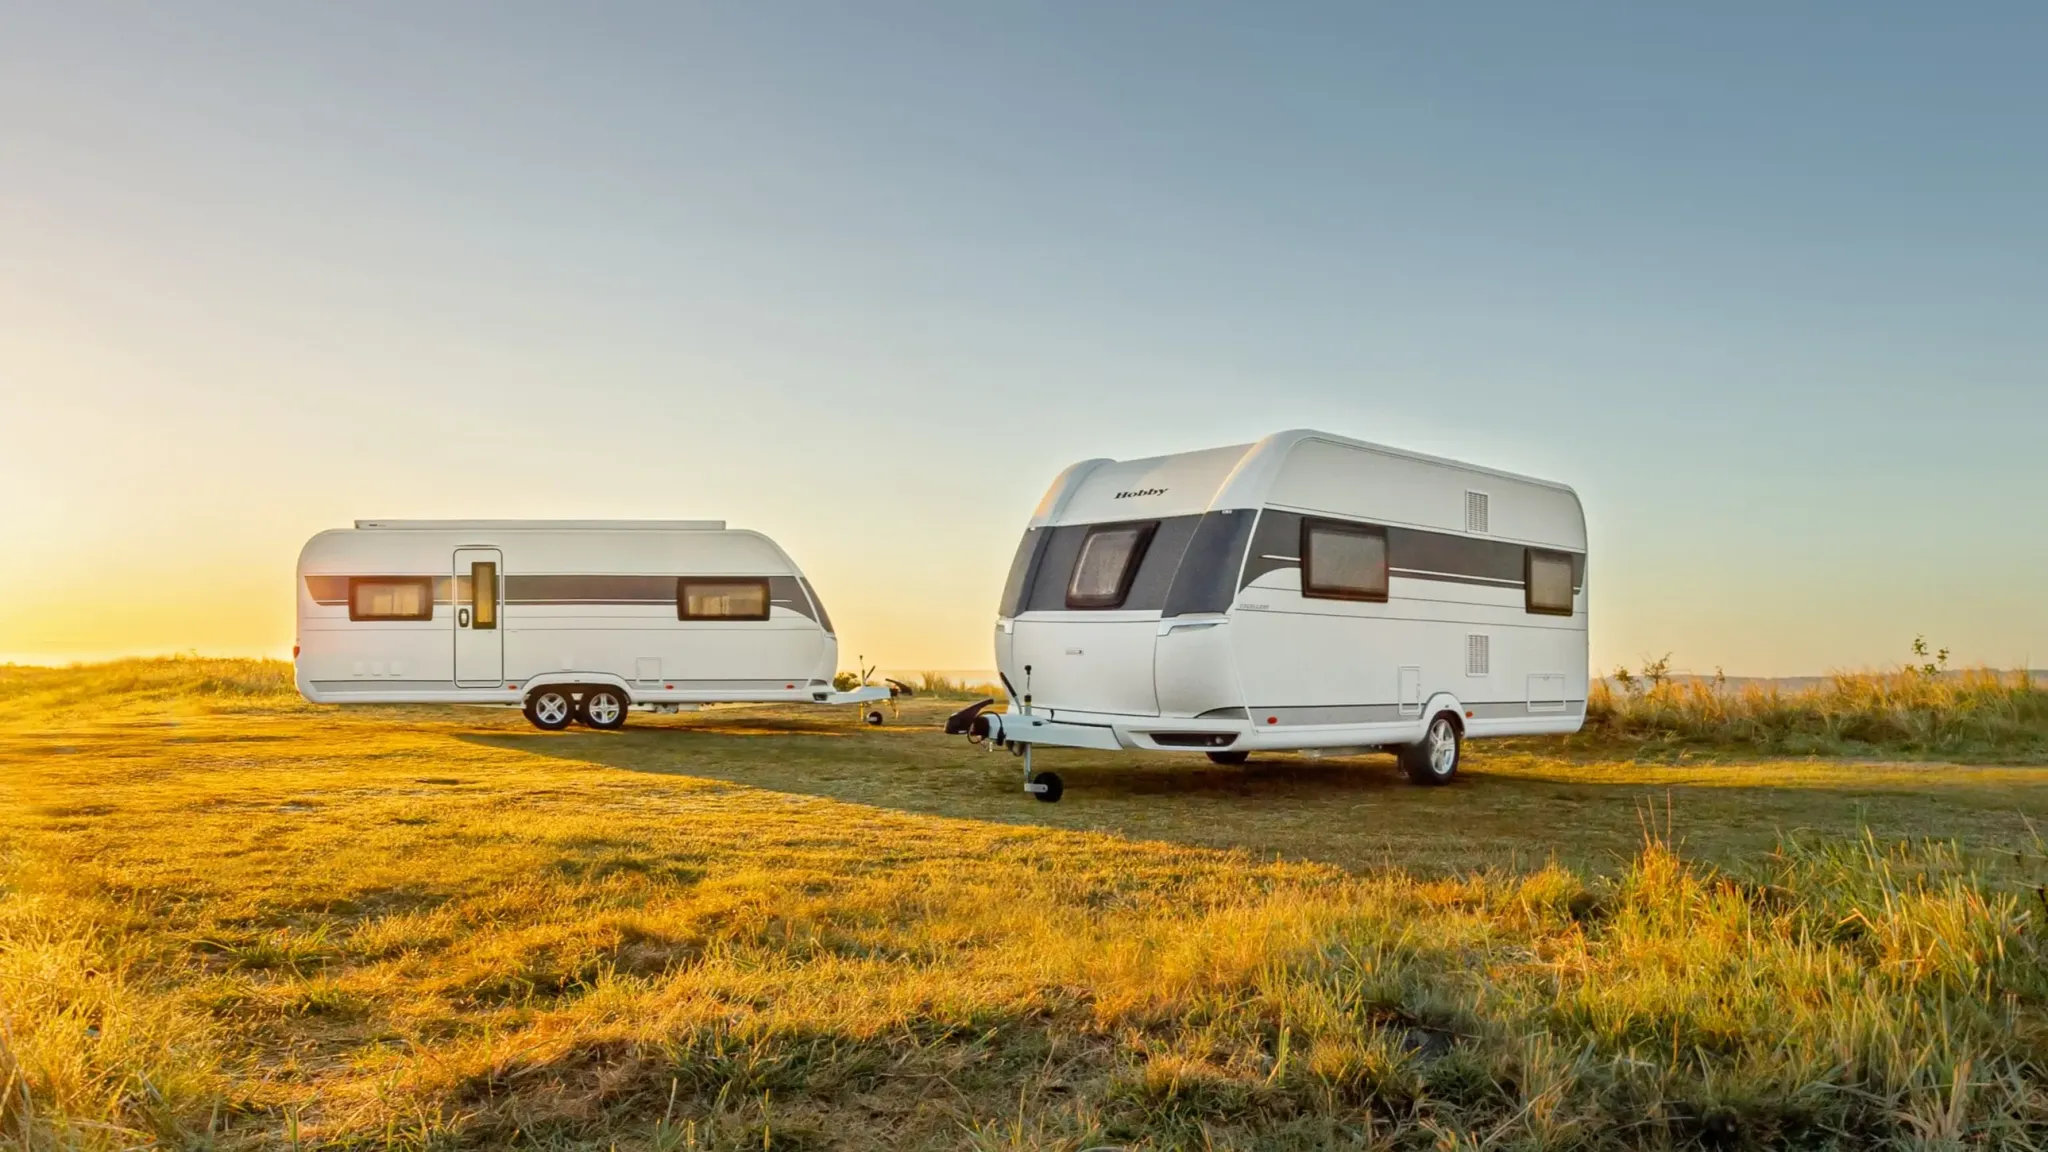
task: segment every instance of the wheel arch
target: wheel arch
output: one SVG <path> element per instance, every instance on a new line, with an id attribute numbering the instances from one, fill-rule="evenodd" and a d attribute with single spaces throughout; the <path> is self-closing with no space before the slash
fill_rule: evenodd
<path id="1" fill-rule="evenodd" d="M 1438 716 L 1448 714 L 1459 732 L 1461 739 L 1466 733 L 1466 711 L 1461 701 L 1451 693 L 1439 692 L 1428 699 L 1421 712 L 1422 726 L 1426 733 L 1429 724 Z"/>
<path id="2" fill-rule="evenodd" d="M 521 685 L 522 701 L 530 699 L 533 693 L 544 688 L 578 688 L 605 687 L 621 692 L 628 705 L 635 703 L 630 685 L 621 677 L 611 674 L 597 673 L 556 672 L 544 674 L 530 678 Z"/>

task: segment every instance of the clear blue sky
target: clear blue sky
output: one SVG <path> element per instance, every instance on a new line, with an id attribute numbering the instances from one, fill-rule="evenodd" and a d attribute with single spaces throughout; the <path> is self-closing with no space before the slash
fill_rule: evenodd
<path id="1" fill-rule="evenodd" d="M 995 595 L 1022 520 L 1056 469 L 1077 457 L 1153 455 L 1309 425 L 1570 481 L 1590 510 L 1596 660 L 1674 651 L 1677 666 L 1771 675 L 1897 660 L 1917 630 L 1972 661 L 2048 664 L 2048 75 L 2043 5 L 1044 5 L 0 4 L 0 652 L 45 656 L 178 647 L 243 651 L 290 645 L 289 568 L 305 535 L 359 516 L 521 515 L 714 516 L 774 533 L 818 579 L 855 650 L 895 666 L 985 667 Z"/>

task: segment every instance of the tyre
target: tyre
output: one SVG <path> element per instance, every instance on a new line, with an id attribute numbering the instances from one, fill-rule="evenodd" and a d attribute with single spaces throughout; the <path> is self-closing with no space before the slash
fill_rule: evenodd
<path id="1" fill-rule="evenodd" d="M 1027 788 L 1038 801 L 1048 803 L 1057 803 L 1063 794 L 1063 780 L 1054 772 L 1038 772 L 1031 777 Z"/>
<path id="2" fill-rule="evenodd" d="M 549 731 L 561 730 L 569 724 L 575 713 L 575 706 L 566 689 L 549 687 L 534 691 L 527 696 L 523 709 L 524 715 L 535 727 Z"/>
<path id="3" fill-rule="evenodd" d="M 1445 711 L 1432 719 L 1422 741 L 1401 747 L 1398 754 L 1401 765 L 1411 779 L 1424 785 L 1441 785 L 1449 782 L 1455 775 L 1462 757 L 1462 732 L 1454 717 Z"/>
<path id="4" fill-rule="evenodd" d="M 625 721 L 628 704 L 623 694 L 617 689 L 599 686 L 586 691 L 580 703 L 578 718 L 589 727 L 602 730 L 612 730 L 621 727 Z"/>
<path id="5" fill-rule="evenodd" d="M 881 726 L 884 722 L 884 715 L 878 710 L 870 710 L 864 717 L 865 723 L 870 726 Z"/>
<path id="6" fill-rule="evenodd" d="M 1244 750 L 1234 751 L 1213 751 L 1206 753 L 1207 758 L 1215 764 L 1230 766 L 1240 766 L 1246 764 L 1249 759 L 1249 752 Z"/>

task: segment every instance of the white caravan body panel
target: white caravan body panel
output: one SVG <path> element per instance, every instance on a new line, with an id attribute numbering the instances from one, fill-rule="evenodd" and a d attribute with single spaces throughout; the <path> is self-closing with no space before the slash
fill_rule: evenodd
<path id="1" fill-rule="evenodd" d="M 1016 700 L 1055 729 L 1092 726 L 1113 733 L 1115 746 L 1154 749 L 1279 749 L 1402 744 L 1420 739 L 1430 717 L 1449 711 L 1469 736 L 1572 732 L 1582 724 L 1588 687 L 1586 532 L 1581 502 L 1563 485 L 1312 431 L 1291 431 L 1244 445 L 1131 461 L 1088 460 L 1061 473 L 1034 513 L 1005 588 L 996 633 L 996 661 Z M 1313 587 L 1302 555 L 1311 532 L 1333 555 L 1357 543 L 1360 588 Z M 1090 540 L 1099 535 L 1111 559 L 1140 537 L 1135 561 L 1116 583 Z"/>
<path id="2" fill-rule="evenodd" d="M 306 543 L 298 562 L 296 681 L 301 694 L 314 702 L 521 702 L 524 692 L 541 683 L 602 684 L 624 689 L 634 704 L 823 700 L 837 668 L 837 641 L 818 597 L 787 554 L 765 535 L 700 521 L 359 521 L 357 528 L 322 532 Z"/>

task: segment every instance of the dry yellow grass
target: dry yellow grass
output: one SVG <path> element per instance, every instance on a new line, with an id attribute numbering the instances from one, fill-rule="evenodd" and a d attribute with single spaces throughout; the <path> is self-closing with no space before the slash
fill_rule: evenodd
<path id="1" fill-rule="evenodd" d="M 0 1135 L 25 1147 L 1091 1148 L 1318 1147 L 2024 1146 L 2045 1131 L 2042 858 L 2028 821 L 2048 812 L 2048 785 L 2034 769 L 1795 761 L 1647 764 L 1532 744 L 1476 753 L 1459 786 L 1407 787 L 1383 760 L 1279 760 L 1238 771 L 1191 758 L 1046 757 L 1070 782 L 1065 804 L 1038 806 L 1017 791 L 1013 760 L 972 752 L 924 727 L 948 705 L 906 707 L 903 725 L 865 731 L 840 714 L 741 710 L 635 721 L 624 733 L 534 733 L 513 713 L 451 709 L 328 709 L 297 702 L 279 665 L 190 661 L 0 675 Z M 1645 812 L 1663 837 L 1644 850 Z"/>
<path id="2" fill-rule="evenodd" d="M 1619 692 L 1603 682 L 1593 686 L 1585 739 L 1652 753 L 1715 748 L 1786 755 L 1905 755 L 1981 761 L 2048 763 L 2048 694 L 2031 673 L 2002 673 L 1983 668 L 1937 675 L 1931 666 L 1882 672 L 1840 673 L 1802 691 L 1755 684 L 1730 687 L 1703 680 L 1675 682 L 1632 679 Z"/>

